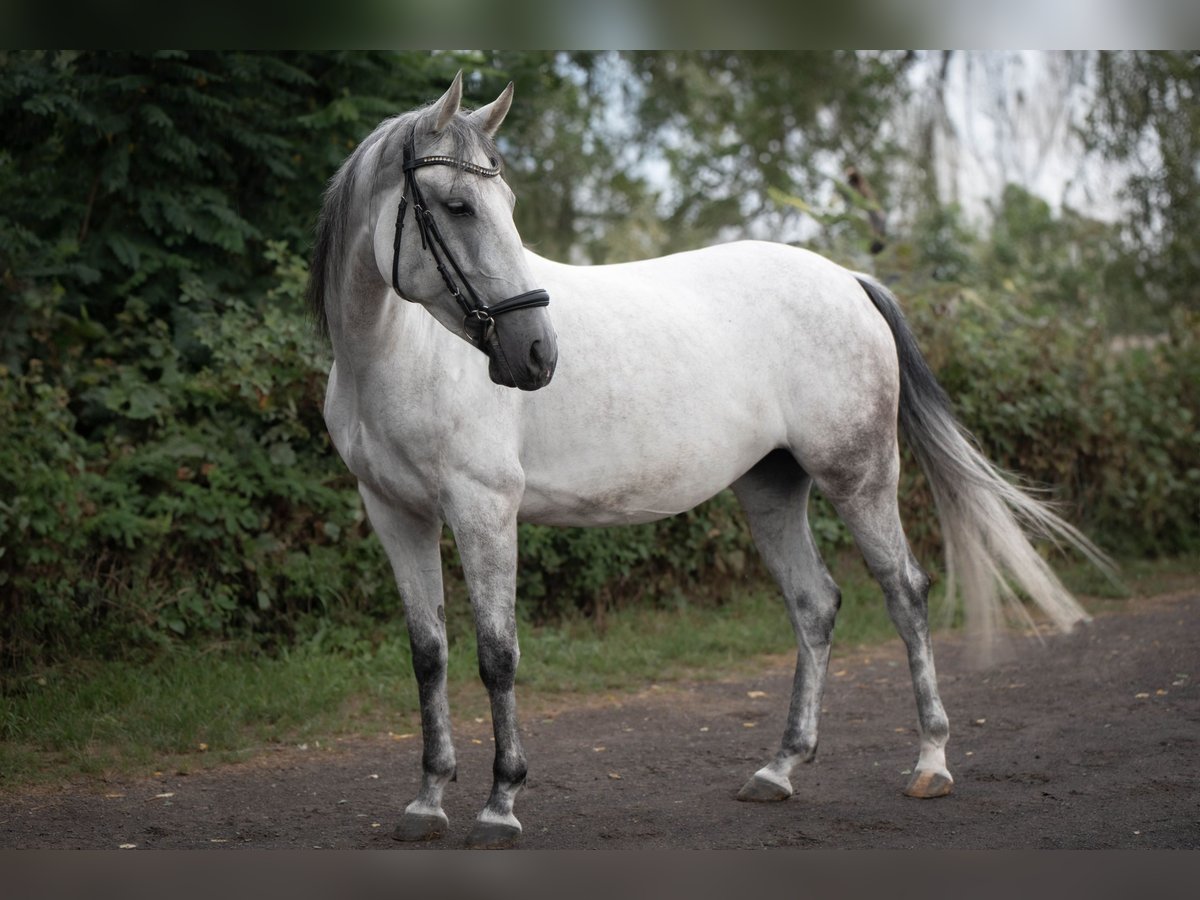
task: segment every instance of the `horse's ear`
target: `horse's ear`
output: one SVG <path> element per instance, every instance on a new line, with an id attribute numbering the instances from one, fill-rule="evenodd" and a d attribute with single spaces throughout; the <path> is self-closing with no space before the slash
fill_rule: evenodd
<path id="1" fill-rule="evenodd" d="M 439 133 L 443 131 L 459 110 L 462 98 L 462 71 L 458 70 L 450 87 L 446 92 L 432 107 L 432 112 L 434 119 L 433 133 Z"/>
<path id="2" fill-rule="evenodd" d="M 510 109 L 514 91 L 514 84 L 510 82 L 495 101 L 471 113 L 469 117 L 488 137 L 494 137 Z"/>

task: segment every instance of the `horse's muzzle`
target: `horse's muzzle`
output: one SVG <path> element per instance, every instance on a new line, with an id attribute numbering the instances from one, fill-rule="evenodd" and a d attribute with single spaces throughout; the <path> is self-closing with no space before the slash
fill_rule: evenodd
<path id="1" fill-rule="evenodd" d="M 548 385 L 553 377 L 556 367 L 558 354 L 556 334 L 548 325 L 531 339 L 515 340 L 504 335 L 506 322 L 500 324 L 486 348 L 489 361 L 489 375 L 494 383 L 527 391 L 535 391 Z"/>

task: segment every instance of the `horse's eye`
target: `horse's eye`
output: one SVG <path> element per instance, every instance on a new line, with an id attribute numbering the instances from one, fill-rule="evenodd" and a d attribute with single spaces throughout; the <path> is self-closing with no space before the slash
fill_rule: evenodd
<path id="1" fill-rule="evenodd" d="M 472 207 L 464 201 L 458 200 L 452 200 L 445 203 L 446 208 L 453 216 L 469 216 L 474 215 L 474 211 Z"/>

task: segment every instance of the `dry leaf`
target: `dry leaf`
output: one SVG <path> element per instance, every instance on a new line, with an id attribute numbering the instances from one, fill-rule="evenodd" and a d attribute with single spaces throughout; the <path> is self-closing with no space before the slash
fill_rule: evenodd
<path id="1" fill-rule="evenodd" d="M 766 692 L 759 690 L 752 690 L 747 692 L 747 697 L 754 699 L 762 698 L 767 696 Z"/>
<path id="2" fill-rule="evenodd" d="M 615 772 L 609 772 L 608 775 L 609 779 L 619 780 L 621 779 L 621 775 Z"/>

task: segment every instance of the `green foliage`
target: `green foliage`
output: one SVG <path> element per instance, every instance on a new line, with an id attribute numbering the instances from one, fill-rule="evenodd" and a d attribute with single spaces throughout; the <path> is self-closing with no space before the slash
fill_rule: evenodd
<path id="1" fill-rule="evenodd" d="M 199 299 L 262 288 L 272 277 L 263 255 L 265 240 L 285 240 L 296 250 L 307 246 L 321 186 L 355 144 L 384 117 L 428 99 L 432 83 L 445 84 L 454 73 L 455 59 L 418 54 L 361 53 L 81 52 L 8 51 L 0 55 L 0 127 L 5 143 L 0 155 L 0 189 L 7 200 L 0 212 L 0 267 L 10 287 L 54 282 L 60 306 L 73 314 L 86 305 L 93 319 L 106 320 L 123 309 L 126 296 L 135 295 L 175 330 L 175 302 L 185 283 L 200 282 Z M 0 311 L 4 335 L 1 360 L 18 369 L 29 325 L 20 306 Z"/>
<path id="2" fill-rule="evenodd" d="M 246 632 L 287 636 L 298 613 L 370 605 L 396 606 L 382 555 L 367 531 L 351 478 L 335 466 L 320 413 L 328 355 L 298 310 L 295 262 L 276 245 L 282 303 L 266 302 L 256 311 L 240 301 L 225 299 L 218 314 L 198 283 L 178 299 L 181 307 L 192 308 L 190 337 L 206 362 L 190 372 L 166 322 L 133 297 L 108 327 L 43 306 L 35 331 L 52 335 L 87 333 L 87 353 L 58 363 L 60 382 L 47 382 L 42 361 L 32 360 L 24 375 L 4 370 L 0 383 L 5 440 L 0 446 L 0 547 L 0 579 L 4 584 L 4 654 L 9 658 L 82 644 L 118 652 L 160 641 L 171 634 L 213 637 Z"/>
<path id="3" fill-rule="evenodd" d="M 732 494 L 727 491 L 695 510 L 651 524 L 603 529 L 569 529 L 521 525 L 518 591 L 526 614 L 538 622 L 580 609 L 602 619 L 607 607 L 629 605 L 686 605 L 689 597 L 717 601 L 724 598 L 732 584 L 744 583 L 749 575 L 760 573 L 744 525 Z"/>
<path id="4" fill-rule="evenodd" d="M 377 543 L 369 540 L 352 483 L 334 462 L 319 414 L 328 354 L 312 335 L 299 311 L 307 273 L 303 258 L 323 184 L 361 137 L 387 115 L 418 104 L 443 89 L 459 64 L 455 56 L 418 53 L 13 52 L 0 53 L 0 182 L 7 200 L 0 214 L 0 271 L 5 301 L 0 307 L 0 611 L 0 658 L 5 663 L 79 649 L 118 654 L 177 636 L 211 637 L 247 632 L 287 640 L 300 612 L 364 607 L 382 584 L 385 609 L 396 602 Z"/>
<path id="5" fill-rule="evenodd" d="M 980 242 L 961 227 L 952 211 L 942 212 L 936 236 L 919 232 L 912 243 L 897 243 L 878 265 L 891 279 L 925 353 L 955 405 L 958 414 L 991 459 L 1034 485 L 1049 486 L 1068 514 L 1107 549 L 1127 554 L 1167 555 L 1193 550 L 1200 538 L 1200 393 L 1195 389 L 1200 358 L 1200 317 L 1184 308 L 1174 308 L 1160 333 L 1150 336 L 1113 335 L 1109 321 L 1120 298 L 1110 296 L 1105 263 L 1113 258 L 1115 230 L 1069 213 L 1054 219 L 1041 201 L 1011 186 L 1005 193 L 990 240 Z M 936 524 L 909 462 L 903 503 L 917 538 L 936 537 Z"/>

